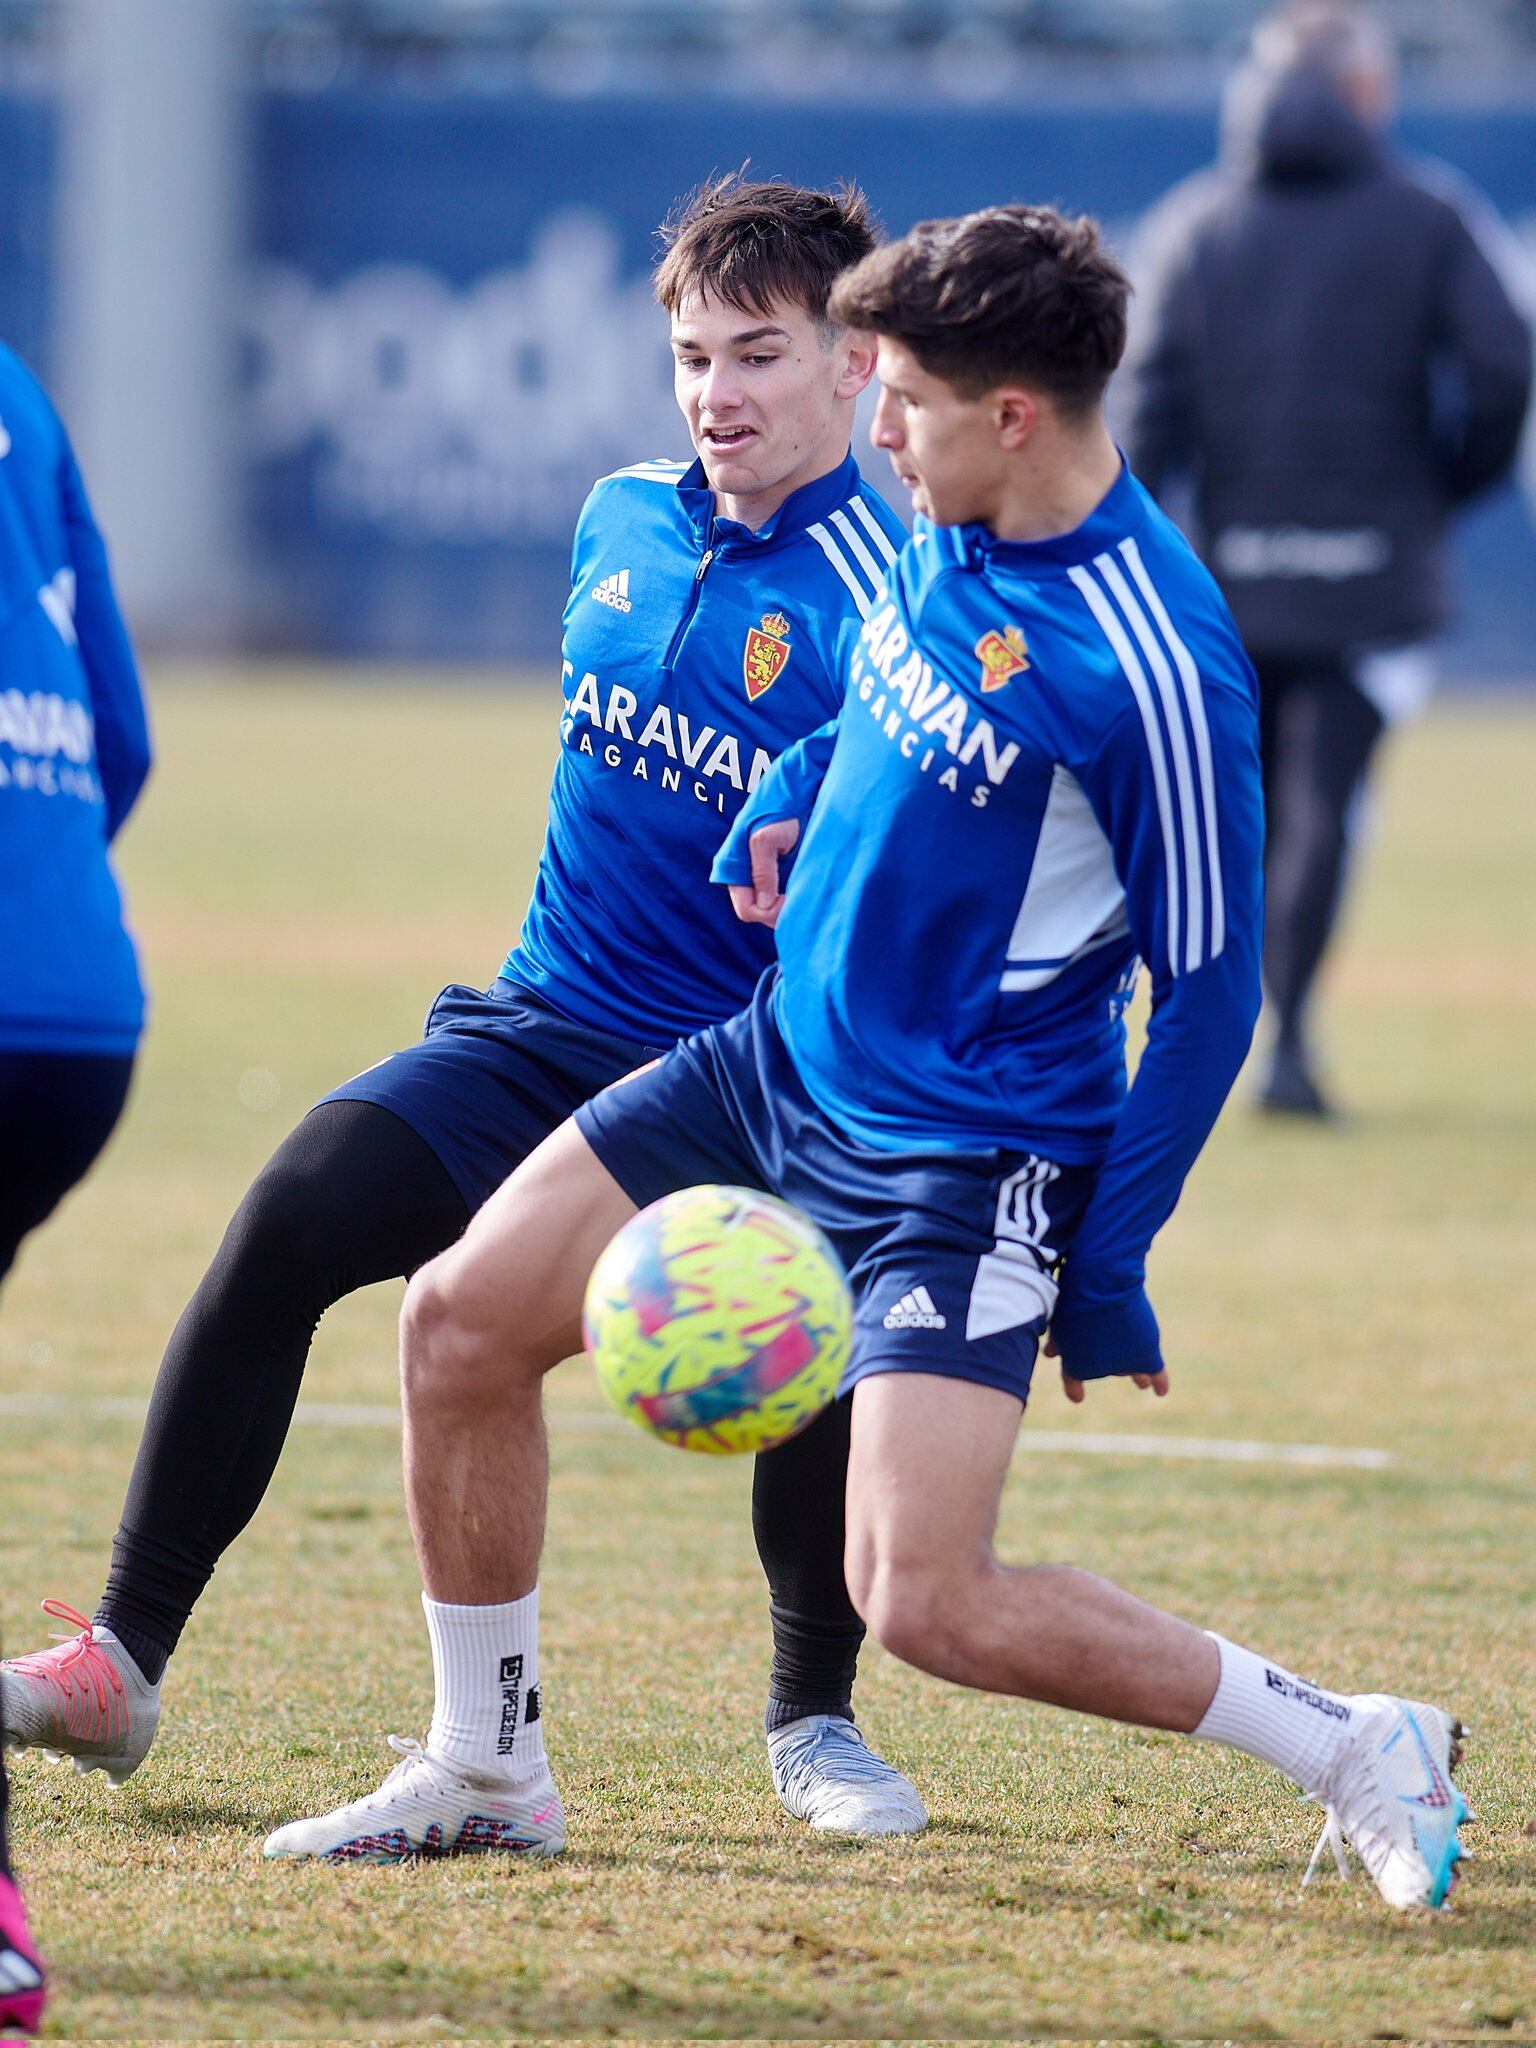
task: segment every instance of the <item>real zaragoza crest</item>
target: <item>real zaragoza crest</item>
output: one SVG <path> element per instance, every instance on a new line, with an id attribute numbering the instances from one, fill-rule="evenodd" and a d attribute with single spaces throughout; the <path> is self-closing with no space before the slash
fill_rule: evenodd
<path id="1" fill-rule="evenodd" d="M 754 700 L 765 692 L 782 672 L 791 652 L 788 643 L 789 624 L 782 614 L 770 613 L 763 616 L 760 626 L 750 629 L 746 637 L 743 661 L 744 678 L 748 699 Z"/>
<path id="2" fill-rule="evenodd" d="M 1007 684 L 1012 677 L 1029 666 L 1025 638 L 1019 626 L 1009 624 L 1000 632 L 994 629 L 985 634 L 976 644 L 975 652 L 982 665 L 981 686 L 984 693 L 994 691 Z"/>

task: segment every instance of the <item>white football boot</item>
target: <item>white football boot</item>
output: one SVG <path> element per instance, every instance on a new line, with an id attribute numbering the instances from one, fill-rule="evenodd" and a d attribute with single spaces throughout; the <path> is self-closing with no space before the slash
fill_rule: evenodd
<path id="1" fill-rule="evenodd" d="M 547 1858 L 559 1855 L 566 1843 L 566 1824 L 560 1797 L 545 1763 L 527 1781 L 511 1782 L 471 1771 L 435 1755 L 417 1740 L 389 1735 L 389 1745 L 403 1757 L 375 1792 L 320 1816 L 288 1824 L 267 1837 L 264 1856 L 344 1863 L 387 1863 L 470 1854 L 499 1853 Z"/>
<path id="2" fill-rule="evenodd" d="M 819 1830 L 866 1836 L 915 1833 L 927 1826 L 928 1817 L 917 1787 L 869 1747 L 854 1723 L 841 1717 L 813 1714 L 790 1723 L 767 1737 L 774 1788 L 785 1810 Z"/>
<path id="3" fill-rule="evenodd" d="M 80 1630 L 80 1634 L 57 1638 L 55 1648 L 0 1663 L 0 1740 L 16 1748 L 37 1747 L 55 1762 L 68 1757 L 81 1774 L 102 1770 L 119 1786 L 141 1764 L 153 1741 L 160 1713 L 160 1691 L 145 1679 L 130 1655 L 108 1628 L 91 1622 L 61 1601 L 46 1600 L 44 1611 Z"/>
<path id="4" fill-rule="evenodd" d="M 1438 1707 L 1385 1695 L 1352 1696 L 1351 1705 L 1363 1710 L 1360 1724 L 1335 1762 L 1326 1788 L 1314 1795 L 1327 1816 L 1303 1881 L 1309 1884 L 1326 1846 L 1331 1846 L 1340 1877 L 1348 1881 L 1345 1842 L 1352 1846 L 1389 1905 L 1400 1910 L 1443 1907 L 1465 1854 L 1457 1830 L 1472 1815 L 1452 1776 L 1462 1754 L 1463 1726 Z"/>

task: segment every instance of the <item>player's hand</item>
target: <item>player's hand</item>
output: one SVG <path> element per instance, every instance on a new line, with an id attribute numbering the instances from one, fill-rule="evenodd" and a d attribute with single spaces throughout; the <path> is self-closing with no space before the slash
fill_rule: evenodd
<path id="1" fill-rule="evenodd" d="M 739 920 L 774 927 L 785 901 L 780 881 L 780 862 L 796 845 L 800 832 L 799 821 L 790 817 L 764 825 L 751 834 L 748 842 L 752 875 L 751 885 L 729 885 L 729 896 Z"/>
<path id="2" fill-rule="evenodd" d="M 1170 1392 L 1170 1378 L 1166 1367 L 1155 1374 L 1137 1373 L 1126 1375 L 1135 1387 L 1144 1391 L 1151 1390 L 1159 1399 Z M 1065 1397 L 1074 1404 L 1081 1404 L 1086 1396 L 1087 1384 L 1062 1371 L 1062 1386 Z M 1059 1351 L 1048 1335 L 1043 1344 L 1044 1354 L 1053 1359 L 1059 1358 Z"/>

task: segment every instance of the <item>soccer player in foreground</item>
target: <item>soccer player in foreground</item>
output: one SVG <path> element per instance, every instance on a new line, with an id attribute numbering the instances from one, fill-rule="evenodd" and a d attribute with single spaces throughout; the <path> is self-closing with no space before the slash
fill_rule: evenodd
<path id="1" fill-rule="evenodd" d="M 856 1298 L 846 1567 L 856 1604 L 887 1649 L 921 1669 L 960 1684 L 1218 1741 L 1268 1759 L 1322 1803 L 1341 1868 L 1346 1836 L 1394 1906 L 1441 1903 L 1458 1859 L 1457 1725 L 1439 1709 L 1383 1695 L 1338 1695 L 1066 1565 L 1005 1566 L 992 1551 L 997 1512 L 1040 1337 L 1048 1332 L 1073 1399 L 1090 1379 L 1122 1374 L 1161 1395 L 1168 1382 L 1143 1264 L 1243 1060 L 1259 1005 L 1261 825 L 1253 676 L 1220 596 L 1179 535 L 1125 469 L 1102 420 L 1101 395 L 1123 347 L 1127 286 L 1088 222 L 1010 206 L 923 227 L 861 263 L 833 294 L 841 318 L 880 335 L 877 433 L 925 516 L 859 636 L 840 720 L 768 776 L 730 833 L 718 867 L 749 919 L 773 922 L 780 908 L 774 852 L 804 834 L 778 927 L 780 963 L 744 1011 L 586 1104 L 489 1202 L 459 1245 L 414 1277 L 401 1321 L 408 1471 L 423 1570 L 532 1598 L 546 1491 L 541 1376 L 577 1346 L 584 1283 L 595 1258 L 640 1205 L 701 1181 L 752 1184 L 797 1203 L 832 1238 Z M 1153 975 L 1154 1007 L 1146 1050 L 1127 1095 L 1122 1012 L 1141 955 Z M 305 1854 L 302 1822 L 269 1840 L 268 1854 Z"/>
<path id="2" fill-rule="evenodd" d="M 450 986 L 433 1007 L 423 1041 L 346 1084 L 304 1118 L 251 1189 L 165 1354 L 98 1616 L 76 1643 L 8 1666 L 5 1734 L 125 1779 L 154 1738 L 163 1668 L 218 1558 L 254 1514 L 281 1454 L 317 1321 L 334 1300 L 368 1283 L 406 1275 L 451 1244 L 493 1188 L 588 1096 L 744 1002 L 773 952 L 769 933 L 744 929 L 703 879 L 725 827 L 778 753 L 836 712 L 845 657 L 905 533 L 887 506 L 863 485 L 849 452 L 855 400 L 872 375 L 874 344 L 827 318 L 833 281 L 875 243 L 862 196 L 726 179 L 704 190 L 677 222 L 655 285 L 670 319 L 677 392 L 698 460 L 642 463 L 597 485 L 579 521 L 564 629 L 564 713 L 548 834 L 522 936 L 490 991 Z M 846 1418 L 830 1413 L 788 1451 L 757 1463 L 753 1520 L 771 1591 L 775 1647 L 767 1722 L 775 1785 L 790 1811 L 816 1825 L 862 1833 L 905 1831 L 925 1822 L 916 1789 L 862 1743 L 849 1703 L 862 1626 L 848 1599 L 842 1567 Z M 449 1555 L 428 1573 L 426 1607 L 441 1713 L 391 1785 L 389 1827 L 401 1851 L 559 1846 L 564 1832 L 557 1798 L 511 1796 L 508 1785 L 545 1784 L 534 1593 L 465 1571 Z"/>

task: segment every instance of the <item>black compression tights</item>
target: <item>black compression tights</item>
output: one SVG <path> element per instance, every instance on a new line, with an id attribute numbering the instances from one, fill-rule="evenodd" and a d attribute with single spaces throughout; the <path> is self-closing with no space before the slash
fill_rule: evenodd
<path id="1" fill-rule="evenodd" d="M 469 1220 L 467 1206 L 432 1149 L 398 1117 L 371 1104 L 322 1104 L 301 1121 L 251 1187 L 171 1338 L 158 1375 L 114 1547 L 112 1567 L 98 1617 L 116 1631 L 140 1659 L 164 1665 L 221 1555 L 246 1527 L 265 1494 L 287 1438 L 316 1326 L 330 1305 L 363 1286 L 408 1274 L 454 1242 Z"/>
<path id="2" fill-rule="evenodd" d="M 329 1306 L 364 1285 L 409 1274 L 456 1240 L 468 1222 L 467 1206 L 433 1150 L 399 1118 L 374 1104 L 323 1103 L 298 1125 L 248 1192 L 172 1338 L 159 1372 L 99 1612 L 156 1680 L 224 1550 L 243 1532 L 266 1492 L 286 1440 L 316 1326 Z M 754 1528 L 770 1588 L 775 1644 L 770 1721 L 813 1711 L 845 1712 L 862 1629 L 845 1592 L 841 1562 L 848 1417 L 839 1407 L 788 1445 L 758 1460 L 753 1499 Z"/>
<path id="3" fill-rule="evenodd" d="M 847 1594 L 843 1563 L 845 1488 L 852 1403 L 845 1399 L 833 1405 L 797 1437 L 756 1459 L 753 1488 L 753 1525 L 759 1556 L 769 1583 L 774 1648 L 767 1717 L 769 1732 L 809 1713 L 851 1716 L 851 1692 L 864 1628 Z"/>

